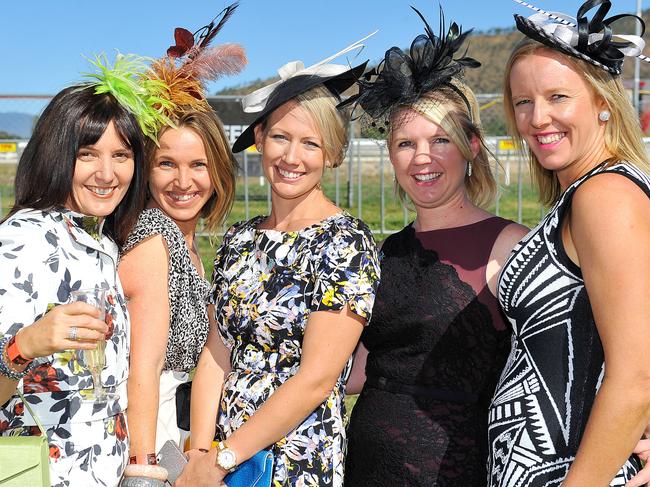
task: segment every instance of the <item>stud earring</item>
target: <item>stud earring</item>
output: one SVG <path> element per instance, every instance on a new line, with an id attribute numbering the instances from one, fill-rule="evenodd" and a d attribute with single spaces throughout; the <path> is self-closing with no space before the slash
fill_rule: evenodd
<path id="1" fill-rule="evenodd" d="M 471 177 L 472 173 L 472 162 L 470 161 L 468 161 L 467 166 L 467 176 L 470 177 Z"/>
<path id="2" fill-rule="evenodd" d="M 598 117 L 601 122 L 606 122 L 610 119 L 611 115 L 611 114 L 608 110 L 604 110 L 599 113 Z"/>

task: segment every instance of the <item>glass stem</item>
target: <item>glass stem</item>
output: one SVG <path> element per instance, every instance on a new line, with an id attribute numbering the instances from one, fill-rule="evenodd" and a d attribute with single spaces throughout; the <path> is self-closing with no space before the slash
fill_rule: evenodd
<path id="1" fill-rule="evenodd" d="M 102 400 L 104 397 L 104 390 L 103 385 L 101 379 L 101 371 L 92 370 L 93 384 L 95 400 Z"/>

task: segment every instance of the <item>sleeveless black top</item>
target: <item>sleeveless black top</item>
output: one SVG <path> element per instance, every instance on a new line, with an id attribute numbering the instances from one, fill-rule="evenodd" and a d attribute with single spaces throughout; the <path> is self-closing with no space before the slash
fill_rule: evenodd
<path id="1" fill-rule="evenodd" d="M 514 249 L 502 272 L 499 285 L 499 300 L 513 327 L 512 349 L 491 404 L 489 422 L 489 485 L 493 487 L 526 487 L 561 484 L 575 457 L 597 392 L 601 384 L 604 372 L 604 354 L 580 268 L 569 259 L 562 244 L 562 224 L 577 188 L 587 179 L 603 172 L 617 173 L 631 179 L 650 196 L 650 178 L 635 167 L 625 164 L 618 164 L 608 168 L 599 166 L 569 186 L 549 213 Z M 635 474 L 640 465 L 637 456 L 631 456 L 612 481 L 611 486 L 621 486 Z"/>
<path id="2" fill-rule="evenodd" d="M 346 486 L 485 486 L 487 412 L 488 404 L 509 349 L 510 335 L 485 280 L 485 271 L 494 242 L 503 228 L 512 222 L 496 216 L 467 226 L 416 233 L 411 225 L 386 240 L 382 248 L 381 279 L 370 325 L 363 331 L 362 340 L 369 352 L 366 369 L 367 381 L 351 415 L 345 477 Z"/>

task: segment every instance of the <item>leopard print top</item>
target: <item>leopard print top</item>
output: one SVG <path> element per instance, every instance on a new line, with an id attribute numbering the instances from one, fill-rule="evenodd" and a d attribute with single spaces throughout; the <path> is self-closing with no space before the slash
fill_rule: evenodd
<path id="1" fill-rule="evenodd" d="M 206 341 L 209 328 L 206 299 L 210 286 L 208 281 L 200 276 L 192 262 L 186 242 L 180 230 L 173 220 L 158 208 L 152 208 L 142 211 L 135 227 L 129 236 L 122 250 L 123 255 L 144 240 L 155 235 L 162 235 L 168 249 L 169 259 L 169 281 L 170 327 L 165 359 L 164 370 L 172 370 L 188 372 L 196 366 L 201 351 Z"/>

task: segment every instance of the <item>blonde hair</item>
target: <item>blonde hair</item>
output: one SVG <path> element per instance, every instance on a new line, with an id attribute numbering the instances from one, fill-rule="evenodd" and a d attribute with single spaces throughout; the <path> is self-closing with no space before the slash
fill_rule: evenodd
<path id="1" fill-rule="evenodd" d="M 186 128 L 195 132 L 202 140 L 207 159 L 207 168 L 211 183 L 214 188 L 214 193 L 201 210 L 201 215 L 205 220 L 206 231 L 213 232 L 224 221 L 234 203 L 237 168 L 237 163 L 231 150 L 229 141 L 218 118 L 212 110 L 206 112 L 190 111 L 182 114 L 174 120 L 177 128 Z M 157 146 L 154 142 L 148 141 L 147 150 L 147 175 L 151 172 L 155 158 Z M 166 126 L 158 134 L 159 139 L 170 127 Z"/>
<path id="2" fill-rule="evenodd" d="M 335 168 L 341 165 L 345 156 L 348 142 L 347 127 L 343 116 L 336 106 L 339 101 L 325 86 L 319 85 L 299 95 L 292 99 L 308 112 L 311 116 L 322 140 L 323 146 L 324 159 L 327 167 Z M 262 131 L 266 132 L 268 117 L 261 124 Z"/>
<path id="3" fill-rule="evenodd" d="M 543 204 L 550 205 L 557 201 L 562 192 L 559 181 L 553 171 L 543 168 L 529 147 L 525 150 L 524 140 L 517 130 L 510 84 L 510 77 L 513 66 L 518 60 L 539 50 L 549 50 L 563 57 L 586 82 L 595 97 L 604 101 L 611 116 L 605 126 L 604 137 L 605 147 L 613 157 L 606 162 L 608 166 L 624 161 L 634 164 L 646 172 L 650 172 L 650 165 L 643 142 L 643 136 L 637 115 L 621 82 L 604 69 L 582 60 L 549 48 L 534 40 L 526 38 L 514 47 L 506 66 L 504 81 L 504 107 L 508 129 L 518 149 L 528 157 L 531 173 L 540 193 L 540 199 Z"/>
<path id="4" fill-rule="evenodd" d="M 465 188 L 470 201 L 478 206 L 483 207 L 491 203 L 496 193 L 496 183 L 490 165 L 490 153 L 486 146 L 483 133 L 481 128 L 478 101 L 470 88 L 459 80 L 452 79 L 453 86 L 442 85 L 434 91 L 428 92 L 412 105 L 396 107 L 391 116 L 390 131 L 388 135 L 389 148 L 392 135 L 395 126 L 399 127 L 399 111 L 410 109 L 420 114 L 443 129 L 466 160 L 472 162 L 472 176 L 466 175 L 464 181 Z M 396 183 L 396 192 L 403 203 L 407 200 L 406 192 Z M 471 140 L 475 137 L 479 141 L 479 149 L 477 155 L 473 155 Z"/>

